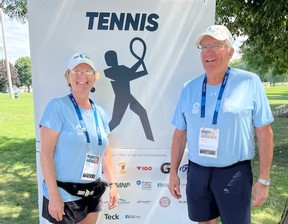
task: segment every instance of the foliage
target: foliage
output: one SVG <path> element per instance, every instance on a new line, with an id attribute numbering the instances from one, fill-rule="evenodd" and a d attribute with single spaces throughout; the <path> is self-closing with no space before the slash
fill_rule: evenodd
<path id="1" fill-rule="evenodd" d="M 25 86 L 28 88 L 28 92 L 30 92 L 30 88 L 32 84 L 32 80 L 31 65 L 30 57 L 26 56 L 27 57 L 21 57 L 17 59 L 15 63 L 15 67 L 18 73 L 19 82 L 19 86 Z"/>
<path id="2" fill-rule="evenodd" d="M 287 82 L 288 80 L 288 73 L 284 74 L 273 75 L 273 73 L 272 69 L 270 69 L 265 73 L 264 74 L 262 73 L 256 68 L 250 65 L 245 58 L 241 57 L 243 58 L 232 59 L 234 60 L 230 61 L 229 66 L 236 68 L 237 68 L 250 71 L 256 73 L 261 79 L 261 81 L 266 82 L 274 83 L 281 82 Z"/>
<path id="3" fill-rule="evenodd" d="M 23 23 L 25 23 L 28 19 L 28 13 L 27 4 L 27 0 L 1 0 L 0 7 L 1 8 L 2 8 L 5 14 L 11 19 L 15 19 L 20 22 Z"/>
<path id="4" fill-rule="evenodd" d="M 216 23 L 226 25 L 235 36 L 246 36 L 247 40 L 243 44 L 241 48 L 243 55 L 247 64 L 259 73 L 263 74 L 270 72 L 274 75 L 288 74 L 288 55 L 287 51 L 288 47 L 288 0 L 277 0 L 277 3 L 272 0 L 220 0 L 216 2 Z"/>
<path id="5" fill-rule="evenodd" d="M 6 61 L 5 59 L 3 60 L 4 59 L 0 60 L 0 92 L 6 92 L 8 85 L 8 79 L 7 72 Z M 12 85 L 14 85 L 18 86 L 19 84 L 18 74 L 17 71 L 11 63 L 9 62 Z"/>

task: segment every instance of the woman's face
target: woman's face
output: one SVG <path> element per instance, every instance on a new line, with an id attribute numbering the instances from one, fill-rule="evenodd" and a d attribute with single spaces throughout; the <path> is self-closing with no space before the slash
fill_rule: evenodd
<path id="1" fill-rule="evenodd" d="M 71 70 L 69 72 L 68 79 L 68 83 L 69 83 L 71 87 L 71 91 L 74 93 L 89 93 L 90 89 L 94 86 L 95 82 L 95 75 L 96 73 L 90 65 L 83 63 L 78 65 Z"/>

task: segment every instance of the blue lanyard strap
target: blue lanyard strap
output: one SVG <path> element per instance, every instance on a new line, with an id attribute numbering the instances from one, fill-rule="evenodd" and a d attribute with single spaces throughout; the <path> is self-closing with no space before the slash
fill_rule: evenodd
<path id="1" fill-rule="evenodd" d="M 213 117 L 213 121 L 212 124 L 215 125 L 217 124 L 219 110 L 221 102 L 225 87 L 226 87 L 227 82 L 230 72 L 230 68 L 228 68 L 225 73 L 221 86 L 218 96 L 215 108 Z M 207 87 L 207 77 L 206 75 L 203 81 L 202 90 L 201 107 L 201 118 L 204 118 L 205 116 L 206 95 Z"/>
<path id="2" fill-rule="evenodd" d="M 102 141 L 101 132 L 99 127 L 99 123 L 97 114 L 97 110 L 95 105 L 93 101 L 90 99 L 89 100 L 93 110 L 95 121 L 96 125 L 96 129 L 98 137 L 98 145 L 102 145 Z"/>
<path id="3" fill-rule="evenodd" d="M 72 93 L 71 94 L 70 92 L 69 97 L 73 104 L 75 109 L 78 116 L 79 121 L 82 129 L 86 137 L 87 143 L 90 143 L 90 137 L 88 132 L 84 121 L 79 107 Z M 96 107 L 94 103 L 90 98 L 89 100 L 93 110 L 96 125 L 96 129 L 98 137 L 98 145 L 102 145 L 102 139 L 100 130 L 99 125 L 98 118 L 96 110 Z"/>

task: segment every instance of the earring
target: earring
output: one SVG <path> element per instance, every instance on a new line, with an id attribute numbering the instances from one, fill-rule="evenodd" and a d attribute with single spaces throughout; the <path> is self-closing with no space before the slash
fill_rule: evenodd
<path id="1" fill-rule="evenodd" d="M 90 90 L 91 93 L 94 93 L 96 89 L 94 88 L 96 87 L 92 87 Z"/>

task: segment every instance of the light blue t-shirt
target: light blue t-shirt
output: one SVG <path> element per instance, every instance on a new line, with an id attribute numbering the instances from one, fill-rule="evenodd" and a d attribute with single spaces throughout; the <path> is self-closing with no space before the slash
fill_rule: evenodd
<path id="1" fill-rule="evenodd" d="M 81 178 L 88 146 L 85 134 L 82 130 L 75 108 L 68 95 L 63 97 L 51 100 L 47 105 L 40 122 L 40 126 L 44 126 L 60 133 L 56 145 L 53 158 L 55 167 L 56 179 L 63 182 L 87 183 L 92 181 L 81 180 Z M 98 138 L 95 121 L 92 109 L 86 110 L 80 107 L 80 110 L 91 141 L 89 145 L 89 153 L 100 156 L 100 165 L 96 176 L 100 178 L 102 171 L 102 161 L 105 150 L 108 144 L 108 140 L 107 136 L 110 132 L 106 115 L 102 108 L 95 104 L 97 110 L 97 114 L 102 140 L 102 145 L 98 146 Z M 61 196 L 64 202 L 73 201 L 81 198 L 71 195 L 61 188 L 58 188 Z M 47 186 L 44 181 L 43 186 L 43 193 L 45 197 L 49 199 Z"/>
<path id="2" fill-rule="evenodd" d="M 202 75 L 184 84 L 172 121 L 173 126 L 181 130 L 187 130 L 188 154 L 188 159 L 200 165 L 210 167 L 223 167 L 231 165 L 239 161 L 248 160 L 252 159 L 255 155 L 254 128 L 264 126 L 274 121 L 266 94 L 259 77 L 253 73 L 237 69 L 231 68 L 230 74 L 224 92 L 221 102 L 216 127 L 212 123 L 216 103 L 221 84 L 214 86 L 207 85 L 205 112 L 205 118 L 201 119 L 201 108 L 202 86 L 205 74 Z M 219 142 L 217 158 L 199 156 L 199 140 L 200 128 L 204 124 L 205 128 L 219 128 Z"/>

